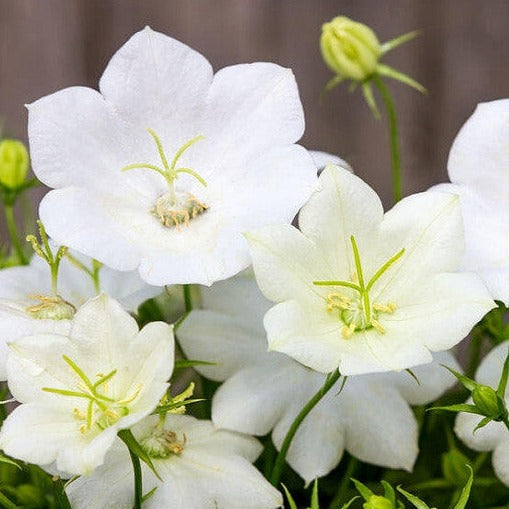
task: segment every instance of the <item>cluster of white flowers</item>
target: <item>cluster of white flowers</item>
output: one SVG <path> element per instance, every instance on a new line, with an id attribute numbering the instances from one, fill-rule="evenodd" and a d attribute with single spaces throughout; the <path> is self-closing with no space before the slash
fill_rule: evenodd
<path id="1" fill-rule="evenodd" d="M 411 470 L 418 455 L 418 426 L 410 406 L 432 403 L 456 381 L 439 363 L 459 369 L 450 351 L 499 300 L 509 303 L 509 238 L 506 234 L 509 100 L 482 105 L 460 133 L 451 152 L 449 169 L 452 183 L 405 198 L 385 214 L 377 194 L 338 157 L 306 150 L 296 143 L 304 132 L 304 117 L 293 72 L 271 63 L 237 64 L 214 74 L 207 59 L 183 44 L 148 28 L 134 35 L 113 57 L 100 81 L 99 91 L 72 86 L 29 105 L 29 135 L 34 174 L 51 189 L 40 205 L 40 216 L 55 252 L 57 244 L 70 248 L 60 263 L 57 287 L 43 258 L 35 256 L 29 265 L 0 270 L 0 376 L 19 405 L 9 414 L 0 432 L 0 447 L 8 456 L 37 465 L 65 479 L 80 476 L 65 488 L 73 508 L 132 508 L 136 496 L 133 469 L 121 432 L 127 429 L 142 453 L 144 507 L 182 509 L 274 509 L 283 505 L 282 494 L 252 465 L 263 449 L 255 437 L 270 434 L 279 451 L 300 412 L 334 372 L 342 375 L 303 420 L 288 449 L 286 460 L 307 483 L 334 470 L 345 452 L 374 465 Z M 222 383 L 212 399 L 212 422 L 169 411 L 170 379 L 176 388 L 173 326 L 152 321 L 140 329 L 133 315 L 142 303 L 173 284 L 201 284 L 201 306 L 179 321 L 178 338 L 186 357 L 212 364 L 195 367 L 202 376 Z M 503 424 L 493 422 L 474 435 L 475 418 L 462 415 L 457 420 L 457 435 L 477 450 L 495 450 L 494 464 L 499 477 L 509 486 L 509 440 Z M 497 384 L 507 348 L 503 344 L 488 356 L 477 374 L 482 383 Z M 298 213 L 298 228 L 291 223 Z"/>

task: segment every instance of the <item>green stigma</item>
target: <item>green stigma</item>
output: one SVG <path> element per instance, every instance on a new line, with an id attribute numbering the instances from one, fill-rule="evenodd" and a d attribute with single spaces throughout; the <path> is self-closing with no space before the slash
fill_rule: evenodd
<path id="1" fill-rule="evenodd" d="M 326 297 L 327 312 L 331 312 L 335 310 L 339 312 L 339 317 L 343 323 L 342 336 L 346 339 L 351 337 L 354 332 L 374 328 L 381 334 L 385 334 L 385 330 L 378 320 L 379 315 L 383 313 L 392 314 L 396 309 L 396 305 L 392 303 L 371 303 L 370 292 L 374 285 L 387 270 L 403 256 L 405 249 L 403 248 L 380 267 L 367 282 L 364 276 L 359 250 L 353 234 L 350 238 L 356 271 L 351 281 L 314 281 L 313 284 L 319 286 L 338 286 L 347 289 L 348 294 L 337 292 L 331 292 Z"/>
<path id="2" fill-rule="evenodd" d="M 125 166 L 121 171 L 127 171 L 137 169 L 147 169 L 155 172 L 159 174 L 166 180 L 169 190 L 158 198 L 151 212 L 165 227 L 175 227 L 179 232 L 181 229 L 181 225 L 189 226 L 190 221 L 207 210 L 208 206 L 202 202 L 192 194 L 187 192 L 177 192 L 175 189 L 175 182 L 182 173 L 190 175 L 204 187 L 208 186 L 206 182 L 197 172 L 190 168 L 177 166 L 180 158 L 184 153 L 187 150 L 197 142 L 205 138 L 202 135 L 196 136 L 182 145 L 177 151 L 170 163 L 168 161 L 160 139 L 153 129 L 148 128 L 148 131 L 154 140 L 163 166 L 159 166 L 147 163 L 135 163 Z"/>

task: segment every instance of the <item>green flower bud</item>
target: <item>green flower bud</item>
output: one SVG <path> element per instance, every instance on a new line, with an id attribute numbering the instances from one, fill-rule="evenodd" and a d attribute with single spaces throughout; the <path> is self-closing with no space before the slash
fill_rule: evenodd
<path id="1" fill-rule="evenodd" d="M 22 185 L 25 180 L 29 165 L 29 159 L 28 152 L 25 146 L 21 141 L 10 139 L 5 139 L 0 142 L 0 183 L 9 189 L 15 189 Z"/>
<path id="2" fill-rule="evenodd" d="M 355 22 L 345 16 L 339 16 L 323 25 L 320 43 L 322 55 L 327 65 L 339 76 L 356 81 L 362 81 L 372 75 L 375 71 L 382 52 L 381 46 L 375 33 L 367 26 L 361 23 Z"/>
<path id="3" fill-rule="evenodd" d="M 477 385 L 472 392 L 473 401 L 476 407 L 486 416 L 496 420 L 500 420 L 506 412 L 504 403 L 493 388 L 485 385 Z"/>
<path id="4" fill-rule="evenodd" d="M 363 509 L 394 509 L 391 501 L 384 497 L 376 495 L 372 495 L 363 505 Z"/>

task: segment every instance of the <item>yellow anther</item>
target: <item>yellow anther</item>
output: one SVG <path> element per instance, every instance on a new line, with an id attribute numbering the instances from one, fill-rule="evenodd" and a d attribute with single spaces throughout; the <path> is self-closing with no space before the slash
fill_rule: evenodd
<path id="1" fill-rule="evenodd" d="M 396 307 L 397 306 L 393 303 L 388 303 L 384 305 L 384 304 L 375 303 L 372 308 L 377 311 L 386 313 L 391 314 L 395 311 Z"/>
<path id="2" fill-rule="evenodd" d="M 79 430 L 81 434 L 85 434 L 88 430 L 88 426 L 85 424 L 84 424 L 80 426 Z"/>
<path id="3" fill-rule="evenodd" d="M 136 388 L 132 395 L 124 399 L 117 402 L 118 406 L 123 406 L 130 403 L 135 400 L 138 396 L 142 388 L 142 384 L 137 384 Z"/>
<path id="4" fill-rule="evenodd" d="M 371 321 L 371 325 L 381 334 L 385 334 L 385 328 L 376 320 L 372 319 Z"/>
<path id="5" fill-rule="evenodd" d="M 341 333 L 343 337 L 343 338 L 347 339 L 351 337 L 355 331 L 356 327 L 355 321 L 349 324 L 351 325 L 344 325 L 342 328 Z"/>
<path id="6" fill-rule="evenodd" d="M 73 410 L 73 414 L 76 419 L 81 420 L 85 420 L 87 415 L 77 408 L 74 408 Z"/>

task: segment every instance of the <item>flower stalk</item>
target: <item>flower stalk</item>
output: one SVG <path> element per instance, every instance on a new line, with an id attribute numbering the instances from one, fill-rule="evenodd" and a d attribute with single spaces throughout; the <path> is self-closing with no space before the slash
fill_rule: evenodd
<path id="1" fill-rule="evenodd" d="M 336 383 L 341 376 L 339 370 L 336 370 L 327 376 L 325 383 L 303 408 L 294 421 L 288 431 L 282 444 L 281 449 L 277 457 L 270 477 L 270 481 L 273 486 L 277 486 L 279 483 L 287 454 L 292 441 L 298 429 L 306 417 L 311 411 Z"/>

